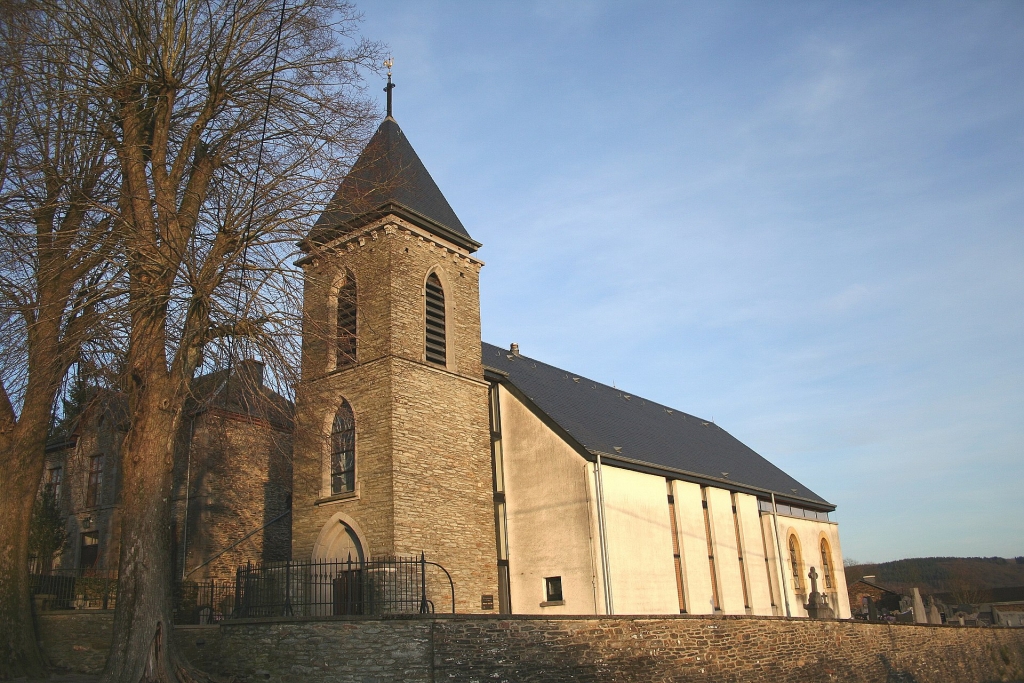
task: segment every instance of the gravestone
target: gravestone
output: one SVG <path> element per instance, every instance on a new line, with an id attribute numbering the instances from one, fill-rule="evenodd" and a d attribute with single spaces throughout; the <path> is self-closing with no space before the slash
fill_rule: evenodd
<path id="1" fill-rule="evenodd" d="M 835 615 L 834 611 L 828 604 L 825 598 L 817 589 L 817 581 L 818 575 L 814 567 L 812 566 L 808 575 L 811 582 L 811 592 L 809 596 L 808 603 L 804 606 L 810 618 L 815 619 L 834 619 Z"/>
<path id="2" fill-rule="evenodd" d="M 938 625 L 942 625 L 942 620 L 940 612 L 933 597 L 929 595 L 927 608 L 928 622 L 929 624 Z"/>
<path id="3" fill-rule="evenodd" d="M 921 594 L 918 588 L 914 586 L 913 591 L 913 608 L 914 622 L 918 624 L 927 624 L 928 620 Z"/>

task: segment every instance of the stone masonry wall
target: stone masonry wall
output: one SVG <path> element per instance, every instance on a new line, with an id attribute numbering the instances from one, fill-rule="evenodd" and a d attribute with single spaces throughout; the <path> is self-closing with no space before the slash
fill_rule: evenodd
<path id="1" fill-rule="evenodd" d="M 70 610 L 65 611 L 42 612 L 37 617 L 37 626 L 39 638 L 43 651 L 49 662 L 53 667 L 82 673 L 97 674 L 101 672 L 105 664 L 110 646 L 113 624 L 113 610 Z"/>
<path id="2" fill-rule="evenodd" d="M 290 520 L 286 517 L 261 530 L 267 524 L 287 510 L 292 481 L 291 463 L 292 435 L 288 429 L 228 411 L 210 410 L 196 417 L 192 429 L 191 448 L 181 453 L 175 464 L 176 493 L 173 512 L 179 532 L 176 545 L 179 561 L 183 553 L 190 580 L 208 580 L 234 581 L 237 566 L 247 563 L 288 560 L 291 552 Z M 187 536 L 179 531 L 185 528 L 185 480 L 189 487 L 188 500 Z"/>
<path id="3" fill-rule="evenodd" d="M 985 683 L 997 681 L 1024 681 L 1024 629 L 972 628 L 836 621 L 793 620 L 770 617 L 568 617 L 557 619 L 469 615 L 456 617 L 332 618 L 317 620 L 241 620 L 210 626 L 176 628 L 177 643 L 190 660 L 205 671 L 246 681 L 383 683 L 387 681 L 435 682 L 486 681 L 532 682 L 595 681 L 758 683 L 767 681 L 878 683 Z M 110 611 L 72 614 L 43 614 L 39 620 L 41 639 L 52 662 L 69 670 L 96 673 L 102 666 L 113 620 Z"/>

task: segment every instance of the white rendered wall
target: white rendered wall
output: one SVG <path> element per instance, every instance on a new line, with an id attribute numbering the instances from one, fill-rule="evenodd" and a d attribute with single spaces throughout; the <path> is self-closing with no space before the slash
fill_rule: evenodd
<path id="1" fill-rule="evenodd" d="M 684 592 L 687 614 L 713 614 L 712 587 L 701 495 L 701 489 L 698 484 L 676 480 L 672 482 L 683 576 Z"/>
<path id="2" fill-rule="evenodd" d="M 613 589 L 613 608 L 615 614 L 679 614 L 679 609 L 666 478 L 604 465 L 602 471 L 610 582 Z"/>
<path id="3" fill-rule="evenodd" d="M 770 513 L 761 513 L 760 521 L 765 540 L 771 575 L 772 586 L 778 610 L 778 615 L 783 616 L 793 615 L 793 604 L 792 591 L 785 590 L 786 580 L 784 559 L 780 561 L 776 541 L 774 518 Z M 789 599 L 789 612 L 787 615 L 786 604 Z"/>
<path id="4" fill-rule="evenodd" d="M 591 535 L 591 510 L 587 462 L 515 397 L 502 387 L 500 391 L 500 404 L 508 537 L 511 610 L 517 614 L 593 614 L 603 612 L 603 599 L 596 600 L 600 588 L 596 578 L 597 538 Z M 564 605 L 540 606 L 545 600 L 544 578 L 561 576 Z"/>
<path id="5" fill-rule="evenodd" d="M 736 535 L 733 517 L 731 496 L 728 491 L 713 487 L 706 487 L 705 492 L 708 508 L 718 581 L 720 608 L 724 614 L 741 615 L 746 613 L 740 569 Z"/>
<path id="6" fill-rule="evenodd" d="M 744 565 L 746 570 L 751 613 L 757 615 L 770 616 L 776 613 L 773 603 L 773 596 L 769 582 L 769 569 L 765 561 L 764 542 L 760 522 L 757 498 L 747 494 L 738 493 L 734 495 L 736 503 Z"/>

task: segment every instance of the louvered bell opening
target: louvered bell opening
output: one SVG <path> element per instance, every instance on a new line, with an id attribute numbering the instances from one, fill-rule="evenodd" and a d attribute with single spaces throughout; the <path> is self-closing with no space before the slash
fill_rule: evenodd
<path id="1" fill-rule="evenodd" d="M 440 281 L 435 273 L 428 278 L 426 285 L 426 320 L 425 353 L 427 361 L 442 365 L 446 365 L 446 339 L 444 294 Z"/>
<path id="2" fill-rule="evenodd" d="M 353 278 L 348 277 L 344 286 L 339 289 L 337 311 L 337 351 L 336 364 L 339 368 L 356 362 L 356 346 L 357 342 L 356 329 L 356 286 Z"/>

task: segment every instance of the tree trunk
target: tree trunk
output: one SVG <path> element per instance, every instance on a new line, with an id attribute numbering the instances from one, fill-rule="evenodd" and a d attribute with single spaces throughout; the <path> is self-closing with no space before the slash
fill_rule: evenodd
<path id="1" fill-rule="evenodd" d="M 41 409 L 37 404 L 46 405 L 44 399 L 26 403 L 19 422 L 0 437 L 0 476 L 3 482 L 3 491 L 0 497 L 0 611 L 0 679 L 23 676 L 37 677 L 44 675 L 45 661 L 38 645 L 28 584 L 28 540 L 33 506 L 43 473 L 45 447 L 49 418 L 49 408 Z"/>
<path id="2" fill-rule="evenodd" d="M 48 302 L 53 298 L 45 292 L 40 295 L 39 319 L 29 330 L 28 382 L 20 416 L 16 415 L 5 390 L 0 395 L 0 488 L 0 679 L 19 676 L 41 676 L 46 663 L 38 645 L 28 582 L 28 542 L 33 505 L 41 482 L 52 407 L 66 366 L 61 360 L 59 341 L 61 316 L 54 313 L 56 307 Z"/>
<path id="3" fill-rule="evenodd" d="M 122 522 L 117 603 L 115 611 L 112 646 L 103 678 L 104 683 L 163 682 L 209 680 L 206 676 L 193 670 L 175 645 L 172 612 L 172 577 L 171 499 L 174 450 L 187 382 L 172 376 L 165 368 L 162 334 L 146 335 L 145 329 L 162 329 L 162 324 L 139 324 L 137 320 L 133 334 L 137 352 L 132 379 L 132 424 L 122 447 Z"/>

